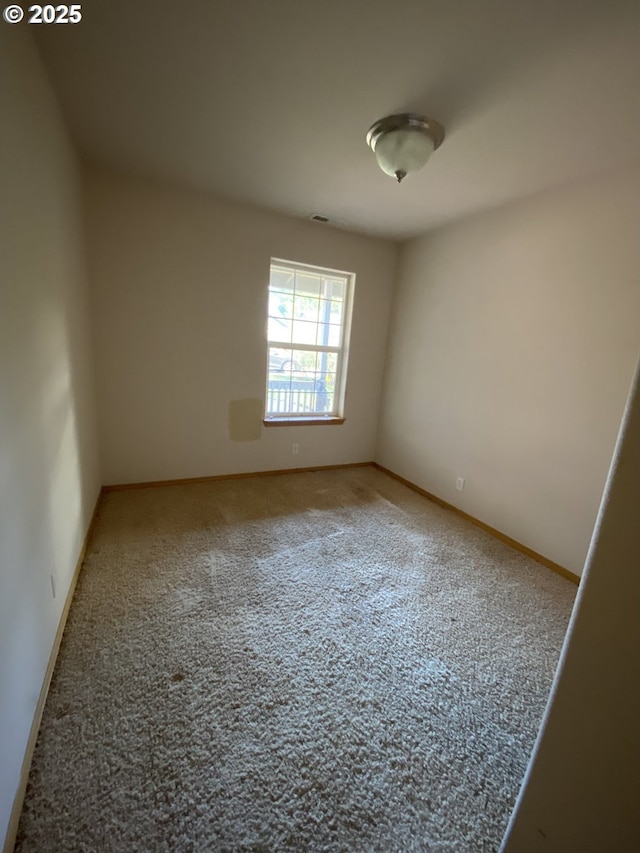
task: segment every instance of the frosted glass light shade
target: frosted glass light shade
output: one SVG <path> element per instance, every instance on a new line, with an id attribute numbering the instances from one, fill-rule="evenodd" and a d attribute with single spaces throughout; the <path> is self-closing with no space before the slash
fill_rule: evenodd
<path id="1" fill-rule="evenodd" d="M 392 131 L 384 134 L 376 141 L 375 154 L 379 165 L 382 171 L 391 176 L 403 175 L 422 168 L 426 163 L 435 148 L 433 140 L 424 133 L 417 129 L 409 127 Z"/>
<path id="2" fill-rule="evenodd" d="M 415 171 L 423 167 L 433 152 L 441 145 L 445 135 L 444 127 L 438 122 L 426 116 L 413 113 L 400 113 L 387 116 L 377 121 L 370 127 L 366 137 L 367 143 L 375 153 L 378 164 L 382 171 L 401 182 L 408 172 Z"/>

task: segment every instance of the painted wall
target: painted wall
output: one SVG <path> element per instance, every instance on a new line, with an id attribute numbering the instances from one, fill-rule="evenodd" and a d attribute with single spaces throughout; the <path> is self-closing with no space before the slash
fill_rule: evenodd
<path id="1" fill-rule="evenodd" d="M 26 28 L 2 26 L 0 32 L 3 67 L 1 77 L 1 167 L 2 203 L 0 306 L 0 839 L 5 835 L 31 725 L 66 596 L 100 487 L 82 241 L 82 206 L 77 165 L 53 97 Z M 53 598 L 50 574 L 55 574 L 56 594 Z"/>
<path id="2" fill-rule="evenodd" d="M 638 240 L 640 224 L 636 174 L 619 174 L 585 185 L 545 194 L 461 222 L 403 245 L 392 322 L 377 459 L 381 464 L 579 575 L 582 571 L 640 344 L 640 302 Z M 466 478 L 465 491 L 455 491 L 457 475 Z"/>
<path id="3" fill-rule="evenodd" d="M 100 432 L 104 480 L 107 484 L 180 478 L 373 460 L 388 324 L 397 250 L 394 244 L 185 191 L 138 182 L 104 173 L 87 174 L 86 197 L 90 275 L 92 286 Z M 266 305 L 270 257 L 356 272 L 355 294 L 344 426 L 261 428 L 258 441 L 233 441 L 229 434 L 229 406 L 233 400 L 264 399 L 266 368 Z M 291 456 L 293 442 L 300 444 L 299 456 Z"/>
<path id="4" fill-rule="evenodd" d="M 637 374 L 606 489 L 585 570 L 552 692 L 527 776 L 503 844 L 502 853 L 563 853 L 567 851 L 632 853 L 640 849 L 640 727 L 640 619 L 640 537 L 638 533 L 640 502 L 640 387 Z"/>

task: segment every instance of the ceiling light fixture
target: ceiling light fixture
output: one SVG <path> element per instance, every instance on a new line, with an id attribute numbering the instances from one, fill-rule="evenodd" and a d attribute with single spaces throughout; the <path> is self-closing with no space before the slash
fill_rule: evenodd
<path id="1" fill-rule="evenodd" d="M 367 142 L 375 154 L 379 165 L 383 172 L 396 178 L 399 183 L 408 173 L 423 168 L 433 151 L 440 146 L 444 138 L 444 127 L 432 119 L 413 113 L 403 113 L 388 116 L 377 121 L 372 125 L 367 134 Z"/>

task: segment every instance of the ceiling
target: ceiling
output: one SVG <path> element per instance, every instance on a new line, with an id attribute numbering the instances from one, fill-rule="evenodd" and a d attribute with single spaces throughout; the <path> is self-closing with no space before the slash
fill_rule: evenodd
<path id="1" fill-rule="evenodd" d="M 640 154 L 640 44 L 637 0 L 231 0 L 87 0 L 80 25 L 37 27 L 38 42 L 79 153 L 88 161 L 303 217 L 319 212 L 346 228 L 402 240 L 454 219 L 555 186 L 633 164 Z M 426 114 L 445 124 L 446 140 L 422 171 L 408 176 L 401 186 L 381 172 L 364 139 L 370 124 L 388 113 L 407 110 Z"/>

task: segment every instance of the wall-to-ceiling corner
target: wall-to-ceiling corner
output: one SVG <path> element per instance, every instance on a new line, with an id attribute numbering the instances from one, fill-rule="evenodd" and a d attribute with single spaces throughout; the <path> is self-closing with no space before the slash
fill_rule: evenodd
<path id="1" fill-rule="evenodd" d="M 640 313 L 637 172 L 611 174 L 580 185 L 554 190 L 456 223 L 403 245 L 394 305 L 377 454 L 377 462 L 578 575 L 582 570 L 640 343 L 638 320 Z M 456 478 L 465 478 L 464 491 L 456 491 Z"/>
<path id="2" fill-rule="evenodd" d="M 0 323 L 0 839 L 7 834 L 13 802 L 20 787 L 22 767 L 32 725 L 67 596 L 100 487 L 84 256 L 80 179 L 76 158 L 29 32 L 24 26 L 0 26 L 2 54 L 1 184 L 2 196 Z"/>

